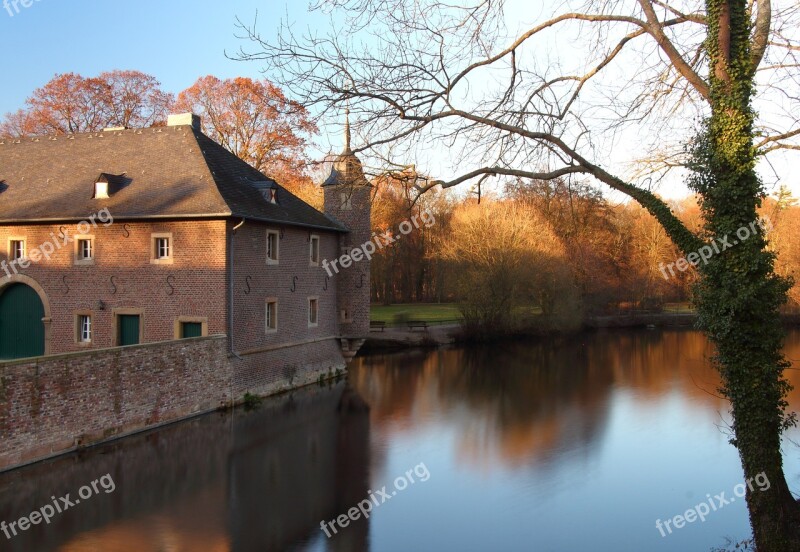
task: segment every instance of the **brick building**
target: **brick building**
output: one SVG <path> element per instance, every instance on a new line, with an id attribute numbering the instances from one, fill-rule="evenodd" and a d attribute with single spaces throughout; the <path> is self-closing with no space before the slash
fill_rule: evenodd
<path id="1" fill-rule="evenodd" d="M 172 116 L 166 128 L 118 130 L 53 137 L 0 141 L 0 360 L 224 334 L 241 389 L 260 388 L 294 378 L 301 370 L 324 370 L 343 365 L 342 358 L 353 354 L 369 326 L 369 259 L 364 259 L 330 278 L 321 264 L 370 239 L 370 187 L 348 144 L 325 183 L 325 214 L 312 208 L 205 136 L 195 115 Z"/>

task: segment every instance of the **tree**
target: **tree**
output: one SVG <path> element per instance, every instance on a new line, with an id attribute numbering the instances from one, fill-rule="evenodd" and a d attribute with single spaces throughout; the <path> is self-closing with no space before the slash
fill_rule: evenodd
<path id="1" fill-rule="evenodd" d="M 108 127 L 140 128 L 165 124 L 173 99 L 172 95 L 161 91 L 159 82 L 153 77 L 137 71 L 113 71 L 103 73 L 96 77 L 86 78 L 74 73 L 58 74 L 42 87 L 34 91 L 26 101 L 27 107 L 13 114 L 8 114 L 0 125 L 0 136 L 16 137 L 51 134 L 66 134 L 82 132 L 96 132 Z"/>
<path id="2" fill-rule="evenodd" d="M 577 291 L 573 285 L 563 245 L 547 222 L 535 209 L 518 202 L 489 200 L 479 204 L 473 201 L 464 202 L 454 211 L 447 239 L 442 241 L 442 256 L 457 265 L 457 283 L 467 332 L 475 336 L 499 335 L 525 328 L 521 324 L 525 308 L 537 305 L 541 307 L 543 319 L 547 324 L 560 326 L 574 322 L 578 310 Z"/>
<path id="3" fill-rule="evenodd" d="M 104 84 L 103 89 L 104 94 L 103 101 L 107 115 L 108 126 L 119 126 L 127 128 L 143 128 L 164 125 L 174 101 L 173 95 L 161 90 L 159 81 L 154 77 L 138 71 L 126 70 L 118 70 L 102 73 L 98 78 Z"/>
<path id="4" fill-rule="evenodd" d="M 287 26 L 273 42 L 261 39 L 256 28 L 242 27 L 257 49 L 241 52 L 241 58 L 262 61 L 278 82 L 290 84 L 303 105 L 338 111 L 348 104 L 358 120 L 353 124 L 361 141 L 357 151 L 385 159 L 413 155 L 440 142 L 450 147 L 452 178 L 418 182 L 419 191 L 483 180 L 492 175 L 548 180 L 569 175 L 587 175 L 636 200 L 654 217 L 686 256 L 753 223 L 764 192 L 755 170 L 758 156 L 782 149 L 799 149 L 797 115 L 797 51 L 798 5 L 767 0 L 706 0 L 702 3 L 661 0 L 585 1 L 573 11 L 567 9 L 517 32 L 521 13 L 505 19 L 502 1 L 484 0 L 462 8 L 434 0 L 327 0 L 313 7 L 339 11 L 336 32 L 298 36 Z M 700 271 L 698 298 L 702 326 L 716 347 L 724 394 L 731 402 L 734 438 L 746 479 L 764 472 L 773 484 L 770 492 L 748 492 L 747 499 L 756 545 L 761 552 L 800 551 L 800 511 L 786 484 L 780 449 L 781 430 L 793 422 L 785 410 L 786 383 L 778 309 L 786 297 L 787 282 L 776 276 L 761 228 L 756 226 L 750 239 L 717 254 Z M 619 151 L 618 130 L 640 131 L 635 147 L 640 168 L 660 177 L 679 166 L 691 167 L 704 218 L 703 231 L 693 232 L 649 186 L 631 182 L 637 172 L 615 174 L 603 165 Z M 784 113 L 787 117 L 756 119 L 753 103 Z M 684 147 L 695 134 L 694 147 Z M 705 119 L 701 129 L 692 121 Z"/>
<path id="5" fill-rule="evenodd" d="M 436 190 L 415 202 L 416 194 L 410 183 L 417 179 L 413 171 L 408 170 L 400 173 L 384 175 L 373 180 L 372 227 L 374 232 L 381 234 L 388 229 L 397 229 L 403 222 L 428 212 L 437 222 L 429 228 L 422 226 L 388 248 L 377 251 L 372 261 L 371 274 L 373 298 L 384 303 L 433 301 L 441 297 L 443 291 L 440 287 L 440 274 L 444 268 L 436 254 L 436 243 L 446 238 L 449 219 L 452 212 L 452 205 L 446 193 L 440 193 Z"/>
<path id="6" fill-rule="evenodd" d="M 257 169 L 268 174 L 291 191 L 313 205 L 321 205 L 321 195 L 308 174 L 309 162 L 305 154 L 308 137 L 316 133 L 317 129 L 305 108 L 297 102 L 289 100 L 278 87 L 266 80 L 259 81 L 244 77 L 222 80 L 213 76 L 206 76 L 197 80 L 194 85 L 178 94 L 175 110 L 194 112 L 202 117 L 205 132 L 210 137 L 241 159 Z"/>

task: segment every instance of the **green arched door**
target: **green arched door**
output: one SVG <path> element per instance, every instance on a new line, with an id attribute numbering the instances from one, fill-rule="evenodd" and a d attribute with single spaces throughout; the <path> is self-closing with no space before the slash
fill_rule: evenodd
<path id="1" fill-rule="evenodd" d="M 42 301 L 34 289 L 24 284 L 13 284 L 0 291 L 0 359 L 12 359 L 43 355 L 45 350 L 45 336 L 43 320 L 44 308 Z"/>

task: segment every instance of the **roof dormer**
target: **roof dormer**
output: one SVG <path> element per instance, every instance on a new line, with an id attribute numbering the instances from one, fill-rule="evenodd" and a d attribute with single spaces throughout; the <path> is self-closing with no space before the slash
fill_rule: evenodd
<path id="1" fill-rule="evenodd" d="M 95 181 L 92 199 L 107 199 L 131 181 L 126 177 L 126 173 L 124 173 L 117 175 L 106 173 L 101 173 Z"/>
<path id="2" fill-rule="evenodd" d="M 265 200 L 273 204 L 277 204 L 277 194 L 278 188 L 275 182 L 270 180 L 255 181 L 247 179 L 247 183 L 258 191 Z"/>

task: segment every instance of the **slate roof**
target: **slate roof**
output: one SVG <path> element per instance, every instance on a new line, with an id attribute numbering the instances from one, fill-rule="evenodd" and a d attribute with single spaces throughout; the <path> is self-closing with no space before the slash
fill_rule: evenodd
<path id="1" fill-rule="evenodd" d="M 106 207 L 116 219 L 236 217 L 288 225 L 347 232 L 346 228 L 301 200 L 191 126 L 183 125 L 165 128 L 121 130 L 15 140 L 0 140 L 0 224 L 33 222 L 82 220 Z M 109 199 L 94 199 L 94 184 L 102 177 L 111 180 Z M 262 190 L 277 187 L 277 203 L 273 204 L 264 197 Z"/>
<path id="2" fill-rule="evenodd" d="M 371 187 L 364 174 L 362 165 L 360 161 L 350 148 L 346 147 L 344 151 L 333 160 L 331 173 L 322 185 L 323 187 L 334 186 L 364 186 Z"/>

